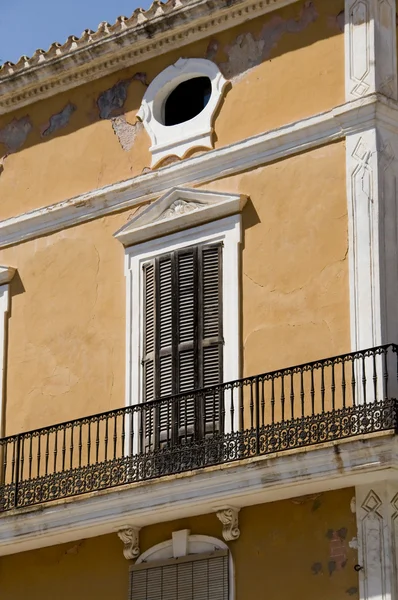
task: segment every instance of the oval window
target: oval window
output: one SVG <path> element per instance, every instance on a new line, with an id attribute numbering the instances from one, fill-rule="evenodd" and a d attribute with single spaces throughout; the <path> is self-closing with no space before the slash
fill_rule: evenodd
<path id="1" fill-rule="evenodd" d="M 207 77 L 195 77 L 181 83 L 170 93 L 165 102 L 164 109 L 164 125 L 171 126 L 186 122 L 197 116 L 206 106 L 210 98 L 212 89 L 211 80 Z"/>

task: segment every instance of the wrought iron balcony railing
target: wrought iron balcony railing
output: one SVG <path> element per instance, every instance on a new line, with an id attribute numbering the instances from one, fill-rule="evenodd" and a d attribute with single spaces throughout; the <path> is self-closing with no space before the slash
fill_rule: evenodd
<path id="1" fill-rule="evenodd" d="M 271 372 L 143 404 L 139 404 L 0 439 L 0 511 L 24 507 L 195 469 L 377 432 L 397 429 L 398 346 L 390 344 Z"/>

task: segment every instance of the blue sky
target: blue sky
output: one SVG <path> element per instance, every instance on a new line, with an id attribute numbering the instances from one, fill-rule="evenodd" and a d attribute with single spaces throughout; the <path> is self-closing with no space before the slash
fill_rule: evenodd
<path id="1" fill-rule="evenodd" d="M 90 28 L 95 30 L 101 21 L 114 22 L 117 16 L 122 15 L 129 16 L 139 6 L 145 9 L 151 5 L 150 0 L 47 0 L 0 0 L 0 62 L 10 61 L 16 62 L 22 54 L 31 56 L 37 48 L 47 49 L 55 41 L 64 43 L 69 35 L 75 35 L 80 36 L 84 29 Z"/>

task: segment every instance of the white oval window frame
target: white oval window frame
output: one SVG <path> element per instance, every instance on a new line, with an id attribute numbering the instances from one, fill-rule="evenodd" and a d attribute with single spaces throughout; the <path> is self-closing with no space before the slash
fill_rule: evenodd
<path id="1" fill-rule="evenodd" d="M 171 155 L 175 155 L 181 158 L 190 150 L 196 147 L 204 147 L 213 148 L 212 135 L 213 131 L 212 124 L 215 113 L 221 100 L 222 94 L 227 82 L 216 64 L 207 59 L 195 58 L 187 59 L 179 58 L 175 64 L 168 67 L 155 78 L 148 87 L 136 117 L 141 120 L 151 140 L 152 167 L 165 158 Z M 196 77 L 209 77 L 211 84 L 211 94 L 208 102 L 202 111 L 192 119 L 176 125 L 168 126 L 163 125 L 165 101 L 173 90 L 181 83 Z"/>

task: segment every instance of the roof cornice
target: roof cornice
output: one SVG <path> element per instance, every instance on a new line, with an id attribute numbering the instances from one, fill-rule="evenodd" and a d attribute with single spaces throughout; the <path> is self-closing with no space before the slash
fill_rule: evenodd
<path id="1" fill-rule="evenodd" d="M 119 17 L 113 26 L 102 22 L 96 32 L 86 30 L 79 39 L 71 35 L 64 45 L 52 44 L 48 51 L 39 50 L 30 58 L 24 56 L 15 64 L 7 62 L 0 68 L 0 115 L 4 114 L 99 78 L 166 52 L 215 34 L 221 31 L 292 3 L 297 0 L 170 0 L 165 4 L 155 1 L 147 11 L 139 9 L 134 12 L 131 18 Z"/>

